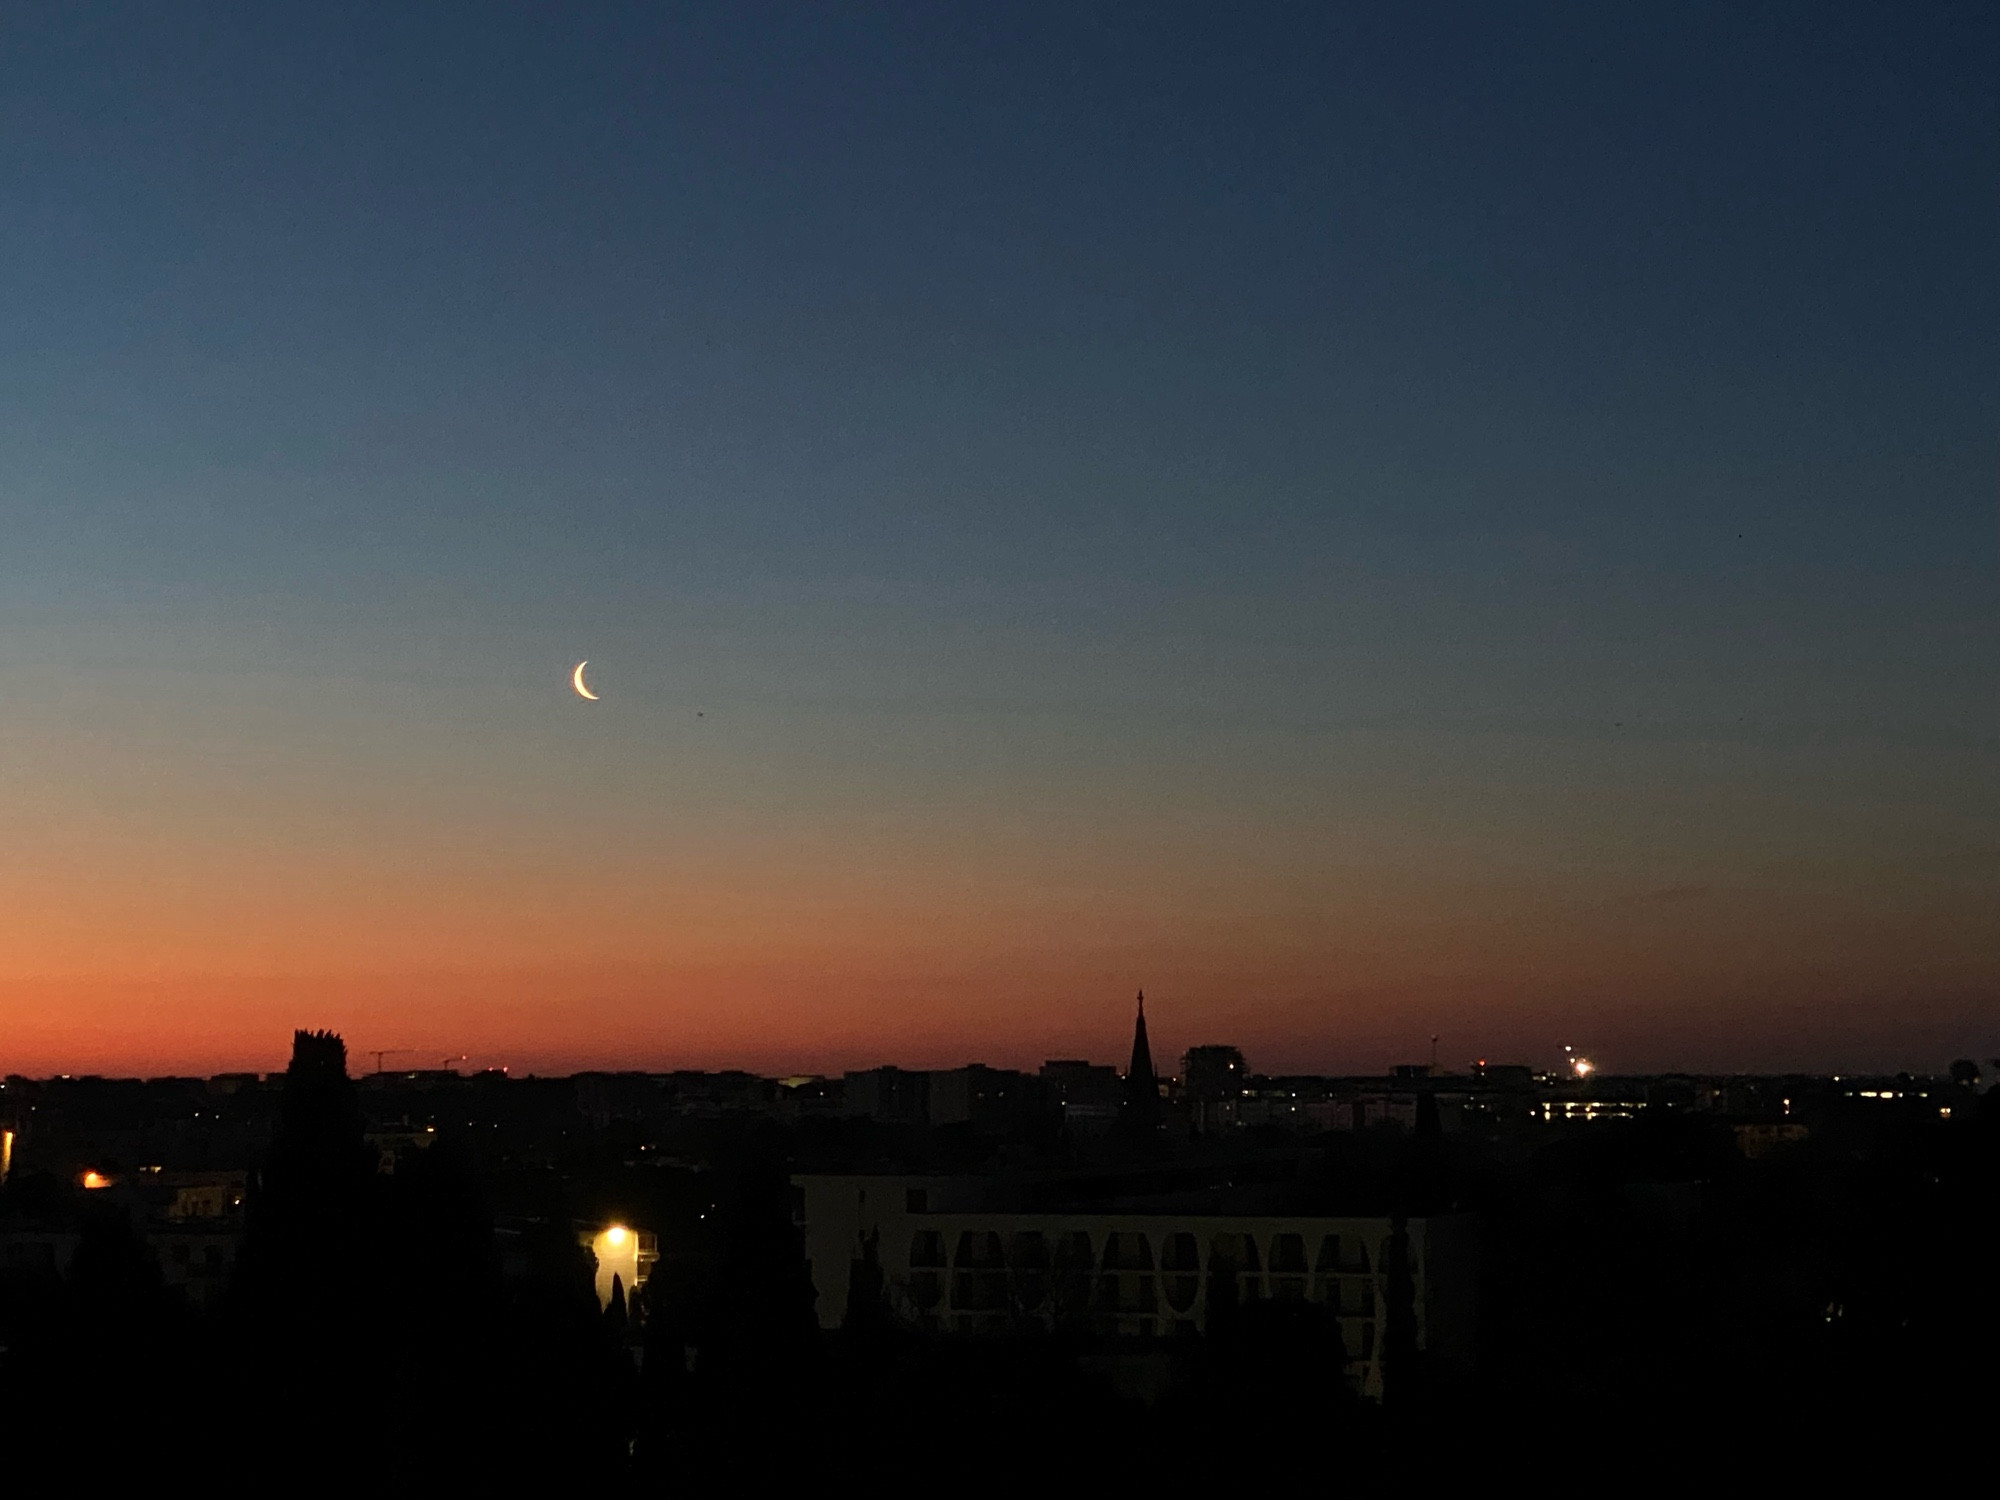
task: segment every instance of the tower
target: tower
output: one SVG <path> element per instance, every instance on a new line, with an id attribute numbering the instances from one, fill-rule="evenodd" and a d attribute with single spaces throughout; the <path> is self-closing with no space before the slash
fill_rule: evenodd
<path id="1" fill-rule="evenodd" d="M 1125 1113 L 1129 1124 L 1147 1129 L 1157 1128 L 1160 1118 L 1158 1084 L 1151 1057 L 1145 1017 L 1143 991 L 1139 991 L 1137 1013 L 1130 1061 L 1125 1081 L 1126 1090 Z"/>

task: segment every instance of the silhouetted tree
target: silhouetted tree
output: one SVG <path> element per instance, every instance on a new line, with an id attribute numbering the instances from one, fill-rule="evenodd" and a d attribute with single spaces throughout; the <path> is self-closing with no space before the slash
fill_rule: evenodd
<path id="1" fill-rule="evenodd" d="M 888 1328 L 891 1322 L 885 1282 L 879 1259 L 879 1230 L 871 1229 L 861 1240 L 857 1255 L 850 1263 L 846 1306 L 841 1325 L 844 1332 L 853 1336 L 878 1336 Z"/>
<path id="2" fill-rule="evenodd" d="M 524 1267 L 506 1307 L 503 1344 L 496 1360 L 495 1403 L 508 1434 L 510 1460 L 532 1471 L 556 1471 L 573 1481 L 607 1481 L 623 1473 L 629 1440 L 634 1374 L 629 1358 L 612 1335 L 593 1288 L 595 1265 L 592 1255 L 565 1224 L 538 1223 L 523 1232 Z"/>
<path id="3" fill-rule="evenodd" d="M 1419 1393 L 1419 1358 L 1414 1279 L 1412 1274 L 1407 1216 L 1399 1212 L 1392 1217 L 1392 1231 L 1384 1247 L 1385 1313 L 1381 1359 L 1384 1409 L 1407 1411 Z"/>
<path id="4" fill-rule="evenodd" d="M 1439 1109 L 1435 1095 L 1427 1090 L 1418 1095 L 1413 1136 L 1420 1142 L 1435 1142 L 1442 1136 L 1442 1128 Z"/>
<path id="5" fill-rule="evenodd" d="M 614 1337 L 622 1339 L 629 1325 L 626 1294 L 620 1273 L 613 1273 L 610 1295 L 604 1313 L 604 1319 L 607 1327 Z"/>
<path id="6" fill-rule="evenodd" d="M 1352 1469 L 1359 1402 L 1346 1381 L 1346 1353 L 1334 1310 L 1298 1298 L 1238 1298 L 1235 1267 L 1224 1257 L 1212 1258 L 1208 1281 L 1208 1313 L 1203 1338 L 1180 1350 L 1180 1375 L 1156 1414 L 1163 1437 L 1178 1441 L 1183 1476 L 1203 1485 L 1238 1480 L 1244 1455 L 1280 1471 L 1323 1459 L 1329 1439 L 1341 1447 L 1343 1463 Z"/>
<path id="7" fill-rule="evenodd" d="M 374 1158 L 366 1144 L 357 1096 L 346 1072 L 344 1042 L 331 1032 L 295 1032 L 293 1056 L 286 1074 L 278 1129 L 269 1157 L 250 1194 L 247 1233 L 238 1264 L 238 1289 L 254 1319 L 267 1326 L 278 1320 L 311 1319 L 316 1308 L 330 1328 L 353 1316 L 360 1260 L 361 1214 L 374 1171 Z M 311 1297 L 292 1297 L 292 1287 L 312 1286 Z"/>

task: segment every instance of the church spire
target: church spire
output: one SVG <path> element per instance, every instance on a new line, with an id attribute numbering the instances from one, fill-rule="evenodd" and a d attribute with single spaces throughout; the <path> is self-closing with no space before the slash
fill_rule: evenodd
<path id="1" fill-rule="evenodd" d="M 1130 1061 L 1126 1077 L 1126 1108 L 1128 1116 L 1134 1124 L 1151 1128 L 1159 1123 L 1159 1106 L 1158 1084 L 1152 1061 L 1144 1011 L 1144 997 L 1142 989 L 1138 996 L 1137 1014 Z"/>

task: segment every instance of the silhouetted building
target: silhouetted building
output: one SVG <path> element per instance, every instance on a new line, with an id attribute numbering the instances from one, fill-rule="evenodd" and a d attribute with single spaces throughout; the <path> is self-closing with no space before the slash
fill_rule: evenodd
<path id="1" fill-rule="evenodd" d="M 598 1128 L 603 1128 L 615 1121 L 642 1123 L 663 1117 L 669 1112 L 669 1098 L 658 1079 L 643 1072 L 590 1072 L 577 1074 L 574 1079 L 576 1108 L 585 1119 Z"/>
<path id="2" fill-rule="evenodd" d="M 1125 1080 L 1125 1101 L 1126 1123 L 1137 1132 L 1145 1133 L 1157 1129 L 1160 1123 L 1161 1111 L 1158 1080 L 1153 1067 L 1145 1019 L 1143 990 L 1138 995 L 1134 1036 L 1130 1060 Z"/>
<path id="3" fill-rule="evenodd" d="M 686 1118 L 718 1118 L 774 1113 L 780 1089 L 777 1081 L 741 1070 L 710 1072 L 682 1070 L 664 1075 L 653 1075 L 671 1114 Z"/>
<path id="4" fill-rule="evenodd" d="M 1802 1124 L 1790 1120 L 1735 1122 L 1731 1128 L 1740 1154 L 1749 1159 L 1759 1159 L 1782 1147 L 1793 1145 L 1807 1138 L 1810 1130 Z"/>
<path id="5" fill-rule="evenodd" d="M 196 1307 L 214 1306 L 222 1298 L 235 1262 L 241 1236 L 240 1226 L 232 1222 L 191 1220 L 149 1227 L 145 1235 L 159 1263 L 164 1284 L 181 1292 Z"/>
<path id="6" fill-rule="evenodd" d="M 1182 1078 L 1184 1097 L 1196 1100 L 1220 1100 L 1235 1097 L 1240 1091 L 1247 1076 L 1244 1055 L 1237 1047 L 1224 1045 L 1203 1045 L 1188 1049 L 1183 1057 Z"/>
<path id="7" fill-rule="evenodd" d="M 929 1076 L 929 1120 L 934 1125 L 966 1124 L 994 1128 L 1027 1122 L 1047 1107 L 1047 1095 L 1038 1080 L 1018 1071 L 991 1068 L 980 1063 L 957 1069 L 932 1072 Z"/>
<path id="8" fill-rule="evenodd" d="M 110 1210 L 156 1258 L 163 1286 L 182 1293 L 197 1308 L 211 1306 L 221 1298 L 236 1260 L 243 1232 L 246 1172 L 171 1173 L 151 1168 L 114 1179 L 102 1173 L 85 1174 L 89 1211 Z M 19 1272 L 67 1275 L 82 1237 L 84 1206 L 72 1201 L 43 1214 L 0 1218 L 0 1274 Z"/>
<path id="9" fill-rule="evenodd" d="M 1225 1045 L 1203 1045 L 1188 1049 L 1182 1060 L 1182 1097 L 1186 1104 L 1191 1125 L 1197 1132 L 1212 1133 L 1237 1123 L 1238 1102 L 1244 1097 L 1247 1078 L 1245 1060 L 1239 1048 Z"/>
<path id="10" fill-rule="evenodd" d="M 850 1071 L 844 1075 L 844 1108 L 848 1114 L 896 1124 L 925 1124 L 930 1118 L 930 1073 L 885 1066 L 863 1071 Z"/>
<path id="11" fill-rule="evenodd" d="M 799 1075 L 776 1080 L 774 1112 L 778 1119 L 790 1122 L 808 1118 L 836 1117 L 848 1113 L 845 1103 L 845 1088 L 842 1080 L 813 1075 Z"/>
<path id="12" fill-rule="evenodd" d="M 1042 1066 L 1038 1075 L 1061 1113 L 1066 1127 L 1089 1134 L 1107 1130 L 1116 1124 L 1123 1098 L 1123 1083 L 1115 1066 L 1094 1064 L 1083 1060 L 1048 1060 Z"/>

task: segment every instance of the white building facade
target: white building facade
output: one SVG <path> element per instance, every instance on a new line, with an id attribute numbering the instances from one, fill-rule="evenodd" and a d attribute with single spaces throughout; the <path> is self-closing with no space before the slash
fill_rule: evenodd
<path id="1" fill-rule="evenodd" d="M 995 1336 L 1068 1326 L 1126 1340 L 1198 1334 L 1207 1326 L 1210 1294 L 1232 1277 L 1238 1305 L 1261 1299 L 1311 1301 L 1338 1318 L 1350 1379 L 1363 1395 L 1380 1397 L 1394 1225 L 1390 1218 L 1103 1211 L 995 1211 L 979 1207 L 983 1186 L 976 1178 L 803 1176 L 794 1177 L 820 1326 L 835 1329 L 846 1320 L 852 1267 L 872 1249 L 891 1314 L 908 1323 L 946 1333 Z M 1471 1360 L 1477 1223 L 1465 1214 L 1406 1220 L 1406 1252 L 1416 1346 L 1436 1358 L 1455 1364 Z"/>

